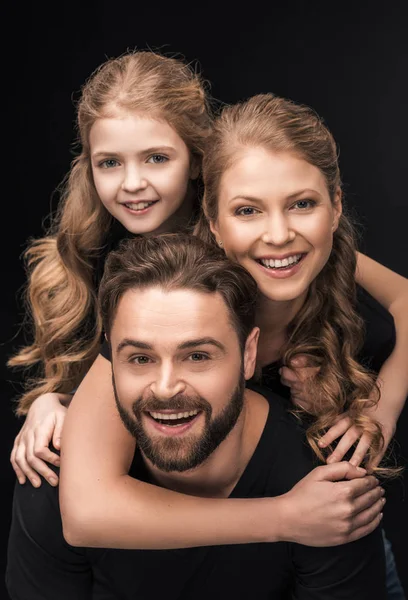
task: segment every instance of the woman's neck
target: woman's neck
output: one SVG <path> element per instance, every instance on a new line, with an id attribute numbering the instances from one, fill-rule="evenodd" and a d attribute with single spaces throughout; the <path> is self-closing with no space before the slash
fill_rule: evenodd
<path id="1" fill-rule="evenodd" d="M 261 295 L 258 302 L 256 324 L 260 329 L 260 337 L 258 347 L 258 363 L 261 367 L 281 359 L 282 349 L 287 339 L 287 327 L 302 307 L 306 297 L 307 291 L 301 296 L 291 301 L 273 301 Z"/>

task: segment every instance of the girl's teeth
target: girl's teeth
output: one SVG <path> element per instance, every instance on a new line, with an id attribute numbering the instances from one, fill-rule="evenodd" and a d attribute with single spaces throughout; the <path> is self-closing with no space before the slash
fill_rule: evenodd
<path id="1" fill-rule="evenodd" d="M 126 203 L 125 206 L 132 210 L 141 210 L 153 204 L 153 202 L 140 202 L 138 203 Z"/>

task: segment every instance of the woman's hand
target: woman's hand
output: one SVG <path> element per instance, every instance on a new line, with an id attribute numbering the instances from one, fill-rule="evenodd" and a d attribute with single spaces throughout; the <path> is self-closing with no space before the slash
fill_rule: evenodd
<path id="1" fill-rule="evenodd" d="M 280 520 L 282 529 L 281 540 L 313 546 L 334 546 L 352 542 L 372 532 L 380 523 L 385 502 L 384 491 L 376 477 L 367 475 L 364 469 L 353 467 L 347 461 L 317 467 L 296 484 L 289 492 L 279 498 L 284 500 L 281 510 Z"/>
<path id="2" fill-rule="evenodd" d="M 371 436 L 367 433 L 362 433 L 356 426 L 352 424 L 348 415 L 345 413 L 337 418 L 335 423 L 326 433 L 319 442 L 319 447 L 323 448 L 329 445 L 335 440 L 341 437 L 335 449 L 329 456 L 326 461 L 328 464 L 341 461 L 348 450 L 358 441 L 357 445 L 349 462 L 355 466 L 359 466 L 365 457 L 371 444 Z M 372 410 L 367 410 L 366 414 L 376 419 L 381 426 L 382 432 L 384 439 L 384 444 L 380 452 L 369 466 L 369 471 L 379 465 L 395 433 L 396 427 L 396 423 L 391 419 L 389 419 L 384 415 L 382 419 L 379 414 L 372 413 Z"/>
<path id="3" fill-rule="evenodd" d="M 371 436 L 354 425 L 346 412 L 336 418 L 333 425 L 319 441 L 319 447 L 324 448 L 332 444 L 335 440 L 339 440 L 335 449 L 328 457 L 326 462 L 329 464 L 342 461 L 347 452 L 357 443 L 354 451 L 349 461 L 353 466 L 359 466 L 364 459 L 371 445 Z M 310 410 L 312 406 L 311 400 L 305 391 L 305 383 L 308 378 L 315 376 L 320 367 L 310 367 L 305 356 L 300 355 L 294 359 L 292 368 L 285 366 L 280 369 L 281 382 L 290 388 L 292 401 L 299 407 Z M 376 420 L 381 426 L 384 439 L 384 446 L 373 462 L 369 465 L 370 469 L 377 467 L 381 461 L 395 433 L 396 427 L 395 417 L 386 410 L 387 402 L 383 397 L 375 408 L 365 410 L 366 414 Z"/>
<path id="4" fill-rule="evenodd" d="M 292 401 L 298 406 L 306 410 L 311 410 L 312 406 L 312 403 L 305 390 L 306 388 L 305 382 L 316 375 L 319 371 L 321 367 L 313 367 L 309 366 L 307 357 L 303 355 L 300 355 L 293 359 L 291 367 L 285 366 L 279 370 L 281 382 L 284 385 L 290 388 Z"/>
<path id="5" fill-rule="evenodd" d="M 20 484 L 25 484 L 27 477 L 34 487 L 40 487 L 41 479 L 38 474 L 42 475 L 51 485 L 56 486 L 58 482 L 58 477 L 55 472 L 48 467 L 47 462 L 58 467 L 61 462 L 58 454 L 50 450 L 49 445 L 51 441 L 55 449 L 59 450 L 62 429 L 67 409 L 64 405 L 69 403 L 73 396 L 67 394 L 51 393 L 46 393 L 36 399 L 30 407 L 21 430 L 15 439 L 10 459 L 12 465 Z"/>

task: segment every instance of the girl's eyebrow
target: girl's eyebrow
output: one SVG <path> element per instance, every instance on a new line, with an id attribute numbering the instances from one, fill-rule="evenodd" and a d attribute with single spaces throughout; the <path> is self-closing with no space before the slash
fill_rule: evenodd
<path id="1" fill-rule="evenodd" d="M 140 154 L 152 154 L 162 152 L 170 152 L 176 150 L 172 146 L 168 146 L 164 145 L 165 146 L 157 146 L 148 148 L 141 151 Z M 91 154 L 93 158 L 97 158 L 103 156 L 120 156 L 122 152 L 118 152 L 110 150 L 101 150 L 97 152 Z"/>

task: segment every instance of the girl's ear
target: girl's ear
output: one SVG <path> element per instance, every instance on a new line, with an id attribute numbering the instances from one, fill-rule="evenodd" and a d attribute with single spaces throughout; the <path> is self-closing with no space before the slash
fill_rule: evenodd
<path id="1" fill-rule="evenodd" d="M 197 157 L 192 156 L 191 158 L 190 165 L 190 179 L 193 180 L 197 179 L 200 173 L 201 167 L 200 163 Z"/>
<path id="2" fill-rule="evenodd" d="M 342 192 L 339 186 L 336 191 L 334 200 L 333 205 L 334 211 L 333 218 L 332 231 L 334 232 L 337 230 L 339 222 L 342 212 Z"/>

